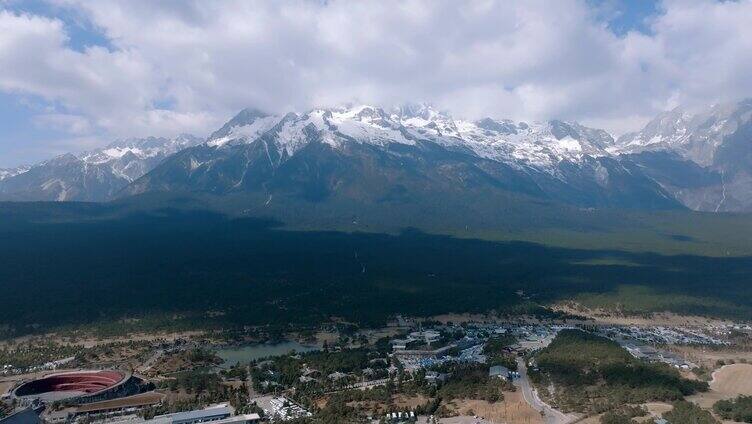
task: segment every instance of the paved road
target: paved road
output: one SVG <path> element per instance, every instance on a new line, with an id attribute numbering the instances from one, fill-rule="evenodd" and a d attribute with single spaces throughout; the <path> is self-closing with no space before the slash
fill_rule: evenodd
<path id="1" fill-rule="evenodd" d="M 576 421 L 578 417 L 565 414 L 551 407 L 542 401 L 533 387 L 528 377 L 526 365 L 522 358 L 517 358 L 518 370 L 520 373 L 520 378 L 516 381 L 522 391 L 523 397 L 530 406 L 537 411 L 543 411 L 544 415 L 544 422 L 547 424 L 568 424 Z"/>

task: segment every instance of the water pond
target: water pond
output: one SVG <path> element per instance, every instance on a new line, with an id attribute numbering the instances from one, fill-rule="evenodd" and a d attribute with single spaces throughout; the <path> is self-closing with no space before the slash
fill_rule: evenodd
<path id="1" fill-rule="evenodd" d="M 285 341 L 274 344 L 257 344 L 241 346 L 233 346 L 222 348 L 217 350 L 217 355 L 225 361 L 221 366 L 223 368 L 228 368 L 238 363 L 247 363 L 253 360 L 273 356 L 278 356 L 288 354 L 292 352 L 307 352 L 321 349 L 314 345 L 304 345 L 295 341 Z"/>

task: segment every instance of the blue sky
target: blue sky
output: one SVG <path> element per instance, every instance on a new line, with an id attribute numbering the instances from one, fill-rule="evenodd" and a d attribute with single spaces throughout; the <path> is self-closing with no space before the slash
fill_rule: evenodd
<path id="1" fill-rule="evenodd" d="M 71 150 L 78 150 L 76 145 L 71 146 L 64 142 L 70 138 L 70 133 L 36 121 L 38 115 L 50 109 L 65 109 L 64 106 L 39 96 L 13 90 L 0 91 L 0 167 L 13 167 L 24 164 L 31 164 Z M 68 38 L 66 46 L 77 51 L 85 51 L 86 47 L 97 46 L 113 49 L 102 30 L 94 27 L 85 17 L 75 14 L 73 10 L 54 6 L 47 2 L 38 0 L 26 0 L 6 3 L 4 9 L 17 14 L 30 14 L 59 20 L 65 24 L 65 32 Z M 0 0 L 0 8 L 4 4 Z"/>
<path id="2" fill-rule="evenodd" d="M 594 8 L 603 10 L 600 18 L 604 20 L 612 31 L 621 36 L 626 34 L 631 31 L 639 31 L 645 33 L 650 33 L 650 29 L 649 25 L 650 19 L 660 13 L 660 5 L 658 1 L 652 0 L 634 0 L 630 1 L 622 0 L 590 0 L 589 4 Z"/>
<path id="3" fill-rule="evenodd" d="M 94 148 L 120 137 L 193 133 L 204 137 L 242 107 L 253 106 L 272 111 L 297 110 L 352 101 L 389 105 L 407 101 L 429 101 L 461 117 L 576 120 L 617 133 L 638 127 L 656 112 L 681 104 L 734 100 L 752 89 L 747 27 L 742 16 L 751 11 L 750 2 L 585 0 L 456 3 L 451 1 L 379 2 L 203 2 L 197 1 L 133 2 L 114 0 L 0 1 L 0 31 L 10 35 L 6 44 L 0 43 L 0 168 L 36 162 L 61 153 Z"/>
<path id="4" fill-rule="evenodd" d="M 65 25 L 65 30 L 69 39 L 66 46 L 78 51 L 83 51 L 86 47 L 95 46 L 112 47 L 103 30 L 95 27 L 92 23 L 85 15 L 78 13 L 74 9 L 58 6 L 53 3 L 41 0 L 25 0 L 21 1 L 10 1 L 3 7 L 7 10 L 17 14 L 28 14 L 61 20 Z"/>

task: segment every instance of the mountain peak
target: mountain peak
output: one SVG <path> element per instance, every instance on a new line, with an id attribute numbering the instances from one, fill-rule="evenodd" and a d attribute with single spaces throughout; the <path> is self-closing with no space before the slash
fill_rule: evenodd
<path id="1" fill-rule="evenodd" d="M 258 118 L 262 118 L 270 115 L 269 114 L 259 109 L 253 107 L 249 107 L 241 110 L 236 116 L 231 119 L 231 122 L 238 123 L 247 122 L 252 121 Z"/>
<path id="2" fill-rule="evenodd" d="M 183 149 L 200 144 L 203 140 L 189 134 L 182 134 L 173 138 L 158 137 L 130 138 L 116 140 L 104 147 L 76 154 L 67 153 L 24 169 L 20 168 L 11 172 L 1 172 L 0 197 L 28 200 L 74 200 L 97 201 L 109 200 L 115 193 L 131 182 L 147 173 L 167 157 Z"/>
<path id="3" fill-rule="evenodd" d="M 22 165 L 15 168 L 6 168 L 0 169 L 0 181 L 1 181 L 7 178 L 13 177 L 28 171 L 31 167 L 27 165 Z"/>
<path id="4" fill-rule="evenodd" d="M 478 127 L 486 130 L 495 132 L 503 134 L 517 134 L 518 130 L 518 126 L 512 121 L 507 119 L 501 120 L 496 120 L 487 117 L 480 120 L 475 123 Z"/>
<path id="5" fill-rule="evenodd" d="M 64 153 L 46 161 L 41 164 L 48 165 L 53 165 L 57 166 L 80 162 L 81 161 L 77 156 L 72 153 Z"/>
<path id="6" fill-rule="evenodd" d="M 178 142 L 182 142 L 199 144 L 203 139 L 192 134 L 188 133 L 180 133 L 174 140 Z"/>
<path id="7" fill-rule="evenodd" d="M 138 179 L 130 193 L 168 186 L 159 179 L 185 175 L 182 189 L 191 189 L 197 175 L 206 174 L 205 189 L 214 190 L 231 181 L 228 190 L 239 190 L 268 178 L 300 171 L 300 177 L 323 184 L 335 183 L 350 184 L 345 178 L 359 178 L 355 169 L 369 162 L 368 169 L 384 160 L 391 163 L 389 172 L 399 172 L 419 163 L 454 164 L 445 169 L 454 180 L 482 184 L 476 172 L 495 172 L 525 180 L 525 193 L 541 190 L 566 201 L 568 195 L 591 198 L 587 190 L 622 190 L 627 203 L 642 196 L 633 197 L 639 192 L 651 199 L 678 199 L 690 207 L 703 210 L 740 210 L 752 205 L 752 197 L 746 195 L 752 160 L 752 99 L 736 103 L 716 105 L 695 113 L 681 107 L 660 114 L 640 132 L 620 138 L 617 143 L 606 131 L 559 119 L 529 123 L 487 117 L 476 121 L 456 119 L 426 103 L 413 103 L 387 109 L 375 105 L 357 104 L 272 115 L 253 108 L 242 109 L 198 148 L 189 150 L 204 140 L 186 133 L 173 138 L 152 137 L 117 140 L 106 147 L 75 155 L 67 154 L 34 166 L 30 172 L 0 171 L 0 196 L 52 200 L 106 200 Z M 659 157 L 639 157 L 621 154 L 662 149 L 672 153 Z M 350 168 L 353 172 L 322 180 L 324 173 Z M 306 174 L 327 162 L 322 174 Z M 298 180 L 276 182 L 291 188 Z M 669 162 L 680 156 L 685 163 Z M 363 162 L 357 162 L 362 155 L 370 157 Z"/>
<path id="8" fill-rule="evenodd" d="M 714 163 L 716 152 L 723 143 L 724 139 L 730 136 L 743 126 L 752 121 L 752 99 L 746 99 L 741 101 L 735 102 L 716 104 L 706 108 L 694 111 L 681 106 L 659 114 L 652 120 L 646 124 L 642 130 L 624 135 L 618 139 L 613 152 L 618 153 L 638 153 L 648 151 L 666 151 L 675 153 L 684 158 L 708 167 Z"/>
<path id="9" fill-rule="evenodd" d="M 379 145 L 394 144 L 415 144 L 417 140 L 426 140 L 454 150 L 467 151 L 484 158 L 506 162 L 518 167 L 521 162 L 550 169 L 562 160 L 579 161 L 586 155 L 597 157 L 607 155 L 605 150 L 615 142 L 607 132 L 586 127 L 579 124 L 556 120 L 529 125 L 508 120 L 496 120 L 487 118 L 474 122 L 453 119 L 448 113 L 440 111 L 426 103 L 411 103 L 394 108 L 389 112 L 377 106 L 360 104 L 329 108 L 315 108 L 301 115 L 291 113 L 284 117 L 241 113 L 229 121 L 206 142 L 210 146 L 217 146 L 253 143 L 265 133 L 269 133 L 279 152 L 285 151 L 288 158 L 311 140 L 320 140 L 336 148 L 350 142 Z M 311 130 L 318 132 L 316 137 L 312 136 Z M 239 119 L 249 116 L 253 119 Z"/>
<path id="10" fill-rule="evenodd" d="M 406 103 L 397 108 L 401 117 L 404 118 L 420 118 L 426 120 L 432 120 L 440 117 L 445 119 L 450 118 L 449 114 L 438 110 L 430 103 L 423 102 L 421 103 Z"/>
<path id="11" fill-rule="evenodd" d="M 221 145 L 225 144 L 233 139 L 233 131 L 237 128 L 242 128 L 251 126 L 261 121 L 269 120 L 272 116 L 256 108 L 245 108 L 239 112 L 219 129 L 210 135 L 208 139 L 211 145 Z M 242 138 L 246 134 L 238 133 L 235 138 Z"/>

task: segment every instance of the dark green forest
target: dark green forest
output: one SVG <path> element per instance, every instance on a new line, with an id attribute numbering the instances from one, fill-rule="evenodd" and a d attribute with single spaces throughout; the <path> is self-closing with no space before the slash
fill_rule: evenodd
<path id="1" fill-rule="evenodd" d="M 542 311 L 538 305 L 579 296 L 604 304 L 631 305 L 637 311 L 664 309 L 684 313 L 750 317 L 752 256 L 718 257 L 692 254 L 672 255 L 615 250 L 565 248 L 530 242 L 485 240 L 438 234 L 408 227 L 395 233 L 293 230 L 274 220 L 230 216 L 197 208 L 128 209 L 112 204 L 0 204 L 0 289 L 3 306 L 0 310 L 0 330 L 4 337 L 54 327 L 89 325 L 103 328 L 132 330 L 205 326 L 313 324 L 339 316 L 362 325 L 382 325 L 392 314 L 429 315 L 450 312 L 483 312 L 491 310 L 511 314 Z M 524 290 L 525 300 L 515 292 Z M 672 299 L 659 304 L 653 300 Z"/>
<path id="2" fill-rule="evenodd" d="M 617 409 L 628 404 L 638 404 L 650 401 L 677 401 L 697 392 L 708 390 L 708 383 L 682 378 L 678 371 L 665 364 L 644 362 L 635 358 L 615 342 L 609 339 L 579 330 L 562 330 L 548 347 L 544 348 L 533 357 L 538 371 L 532 370 L 529 376 L 545 394 L 549 382 L 554 384 L 557 389 L 555 393 L 550 393 L 558 406 L 565 411 L 574 411 L 592 413 L 600 413 Z"/>

